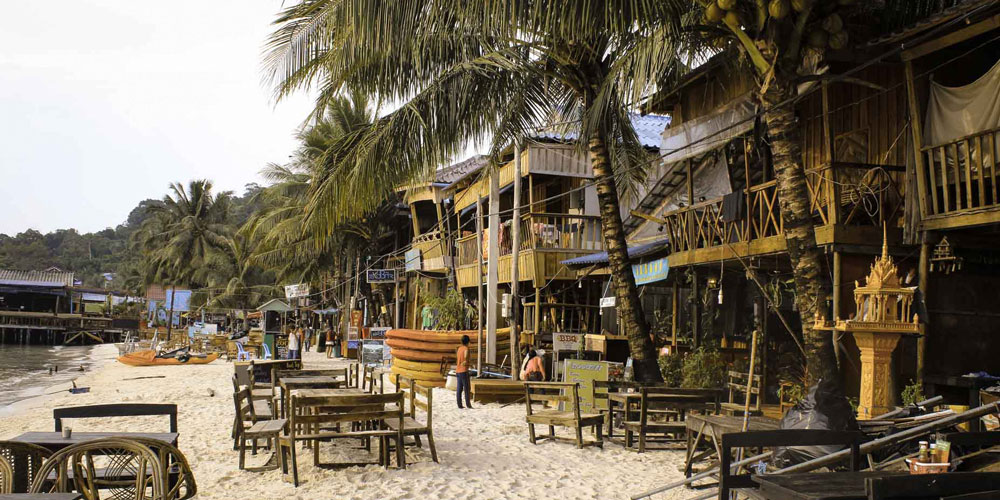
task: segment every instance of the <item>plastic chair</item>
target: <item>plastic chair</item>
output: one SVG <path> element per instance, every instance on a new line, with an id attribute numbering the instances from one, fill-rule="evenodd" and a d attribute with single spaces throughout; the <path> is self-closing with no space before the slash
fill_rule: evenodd
<path id="1" fill-rule="evenodd" d="M 264 343 L 263 345 L 262 343 L 263 353 L 263 359 L 268 360 L 272 359 L 272 354 L 268 345 L 268 344 Z"/>
<path id="2" fill-rule="evenodd" d="M 250 361 L 250 353 L 244 348 L 243 344 L 236 342 L 237 352 L 237 361 Z"/>

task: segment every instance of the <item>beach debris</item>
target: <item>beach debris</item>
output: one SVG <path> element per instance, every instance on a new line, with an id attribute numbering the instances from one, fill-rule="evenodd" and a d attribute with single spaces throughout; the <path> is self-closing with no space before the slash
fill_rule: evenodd
<path id="1" fill-rule="evenodd" d="M 88 393 L 90 389 L 89 387 L 77 387 L 75 383 L 75 381 L 71 381 L 71 386 L 72 386 L 69 390 L 70 394 L 75 394 Z"/>
<path id="2" fill-rule="evenodd" d="M 85 371 L 85 367 L 82 365 L 81 365 L 78 370 L 78 371 L 83 372 Z"/>
<path id="3" fill-rule="evenodd" d="M 209 397 L 213 397 L 215 396 L 215 392 L 213 389 L 209 388 L 208 387 L 207 392 Z"/>
<path id="4" fill-rule="evenodd" d="M 136 377 L 120 379 L 123 381 L 139 380 L 144 379 L 158 379 L 165 378 L 165 376 L 163 375 L 160 375 L 156 376 L 148 376 Z"/>

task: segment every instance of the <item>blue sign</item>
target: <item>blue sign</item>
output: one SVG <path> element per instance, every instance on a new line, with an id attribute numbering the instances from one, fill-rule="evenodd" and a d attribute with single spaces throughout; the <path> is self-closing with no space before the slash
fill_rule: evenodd
<path id="1" fill-rule="evenodd" d="M 367 282 L 371 284 L 384 283 L 394 283 L 396 278 L 396 269 L 369 269 L 367 272 Z"/>
<path id="2" fill-rule="evenodd" d="M 421 253 L 419 248 L 414 248 L 404 253 L 405 263 L 405 272 L 418 271 L 422 269 Z"/>
<path id="3" fill-rule="evenodd" d="M 641 285 L 655 282 L 665 280 L 668 275 L 669 267 L 667 258 L 663 257 L 649 262 L 632 265 L 632 271 L 635 279 L 636 285 Z"/>

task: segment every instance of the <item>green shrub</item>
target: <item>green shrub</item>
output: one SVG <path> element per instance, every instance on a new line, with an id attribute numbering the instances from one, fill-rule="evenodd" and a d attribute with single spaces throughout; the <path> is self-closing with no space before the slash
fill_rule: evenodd
<path id="1" fill-rule="evenodd" d="M 467 320 L 471 321 L 475 321 L 476 313 L 475 309 L 467 305 L 461 293 L 451 288 L 444 297 L 430 297 L 426 299 L 425 304 L 429 305 L 435 312 L 437 322 L 435 328 L 438 330 L 459 330 L 464 328 Z"/>
<path id="2" fill-rule="evenodd" d="M 666 386 L 671 387 L 678 387 L 682 386 L 683 379 L 683 375 L 682 371 L 683 367 L 684 359 L 680 354 L 673 354 L 659 357 L 657 361 Z"/>
<path id="3" fill-rule="evenodd" d="M 713 349 L 698 348 L 684 358 L 682 369 L 682 387 L 693 388 L 719 388 L 725 386 L 727 365 L 718 351 Z"/>
<path id="4" fill-rule="evenodd" d="M 901 394 L 901 401 L 904 406 L 914 405 L 919 402 L 927 399 L 922 390 L 922 384 L 911 379 L 909 384 L 904 387 Z"/>

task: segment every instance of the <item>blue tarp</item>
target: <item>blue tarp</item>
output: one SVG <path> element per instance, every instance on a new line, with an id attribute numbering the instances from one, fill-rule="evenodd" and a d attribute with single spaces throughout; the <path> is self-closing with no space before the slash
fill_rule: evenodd
<path id="1" fill-rule="evenodd" d="M 646 256 L 651 255 L 664 249 L 669 242 L 669 238 L 662 238 L 651 242 L 627 248 L 630 260 L 638 259 Z M 572 267 L 580 267 L 604 264 L 608 263 L 608 256 L 607 252 L 601 252 L 561 261 L 562 264 Z"/>

